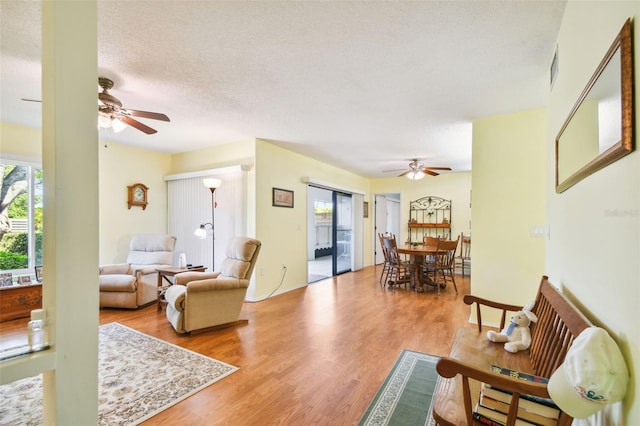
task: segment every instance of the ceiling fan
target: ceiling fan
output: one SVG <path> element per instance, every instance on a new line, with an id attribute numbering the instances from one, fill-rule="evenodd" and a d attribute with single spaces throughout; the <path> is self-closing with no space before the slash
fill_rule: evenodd
<path id="1" fill-rule="evenodd" d="M 132 118 L 133 117 L 139 117 L 165 121 L 170 122 L 169 118 L 166 114 L 145 111 L 122 108 L 122 102 L 118 99 L 107 92 L 114 86 L 113 81 L 107 78 L 99 77 L 98 82 L 101 89 L 98 94 L 99 125 L 102 127 L 113 127 L 116 132 L 124 128 L 123 123 L 139 130 L 147 134 L 153 134 L 158 131 Z"/>
<path id="2" fill-rule="evenodd" d="M 137 129 L 147 134 L 153 134 L 158 131 L 131 117 L 138 117 L 159 120 L 169 122 L 170 120 L 167 115 L 160 113 L 129 109 L 122 108 L 122 102 L 108 92 L 114 85 L 113 81 L 107 78 L 99 77 L 98 80 L 99 87 L 98 100 L 98 125 L 102 128 L 113 128 L 115 132 L 121 131 L 128 125 Z M 22 98 L 23 101 L 38 102 L 42 101 L 34 99 Z"/>
<path id="3" fill-rule="evenodd" d="M 425 167 L 423 162 L 413 158 L 409 164 L 409 169 L 400 169 L 386 170 L 382 172 L 386 172 L 403 171 L 398 177 L 406 176 L 408 178 L 412 180 L 418 180 L 423 178 L 427 174 L 433 176 L 437 176 L 440 174 L 434 170 L 438 170 L 449 171 L 453 169 L 446 167 Z"/>

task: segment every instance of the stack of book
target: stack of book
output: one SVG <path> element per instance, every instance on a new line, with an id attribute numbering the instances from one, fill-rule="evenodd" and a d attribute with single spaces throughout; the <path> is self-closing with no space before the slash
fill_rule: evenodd
<path id="1" fill-rule="evenodd" d="M 479 401 L 474 410 L 474 419 L 479 422 L 490 426 L 501 426 L 506 424 L 507 416 L 512 393 L 483 383 L 481 389 Z M 557 426 L 560 410 L 551 399 L 522 394 L 519 399 L 516 426 L 527 426 L 531 425 L 546 426 Z M 497 366 L 491 366 L 492 371 L 508 375 L 512 377 L 533 382 L 547 383 L 549 379 L 520 372 Z"/>

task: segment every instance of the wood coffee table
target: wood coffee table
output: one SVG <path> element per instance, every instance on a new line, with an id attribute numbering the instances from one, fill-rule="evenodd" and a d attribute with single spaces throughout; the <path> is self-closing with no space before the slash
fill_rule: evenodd
<path id="1" fill-rule="evenodd" d="M 207 268 L 203 266 L 199 266 L 197 267 L 184 268 L 174 267 L 160 268 L 156 270 L 158 274 L 158 278 L 157 283 L 158 289 L 157 310 L 160 311 L 162 310 L 162 303 L 166 303 L 166 300 L 164 298 L 164 294 L 169 287 L 173 285 L 173 283 L 169 278 L 174 276 L 179 273 L 186 272 L 205 272 Z M 163 284 L 163 280 L 167 282 Z"/>

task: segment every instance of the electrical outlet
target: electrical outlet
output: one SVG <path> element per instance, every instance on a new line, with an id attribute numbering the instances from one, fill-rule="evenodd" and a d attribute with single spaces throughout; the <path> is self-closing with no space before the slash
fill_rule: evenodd
<path id="1" fill-rule="evenodd" d="M 545 230 L 544 226 L 538 225 L 531 227 L 530 235 L 533 237 L 544 237 L 545 235 Z"/>

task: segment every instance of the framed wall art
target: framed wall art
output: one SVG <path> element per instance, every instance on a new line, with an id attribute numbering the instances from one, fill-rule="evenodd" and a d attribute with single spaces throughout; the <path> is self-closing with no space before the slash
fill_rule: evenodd
<path id="1" fill-rule="evenodd" d="M 290 190 L 287 190 L 273 187 L 272 192 L 272 205 L 276 207 L 281 207 L 294 208 L 294 192 Z"/>

